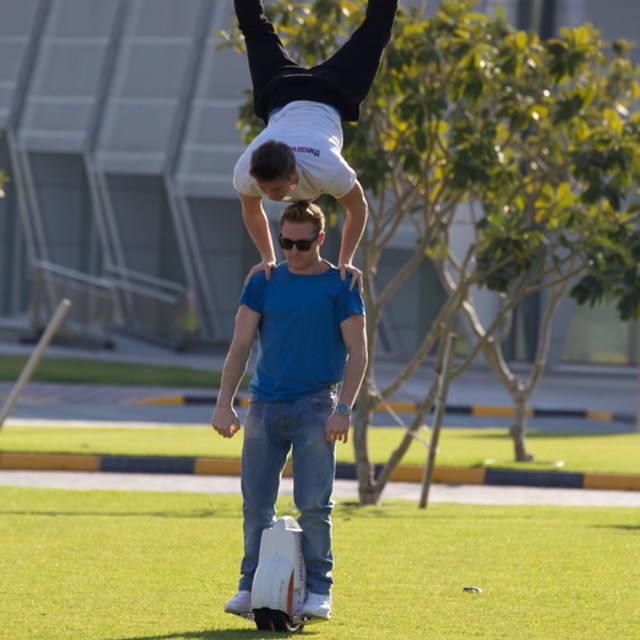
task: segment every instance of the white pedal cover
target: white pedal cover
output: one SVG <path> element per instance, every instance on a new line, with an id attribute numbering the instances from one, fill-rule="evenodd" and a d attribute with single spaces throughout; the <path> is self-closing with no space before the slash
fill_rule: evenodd
<path id="1" fill-rule="evenodd" d="M 285 612 L 292 619 L 299 617 L 304 601 L 306 590 L 306 574 L 302 551 L 302 530 L 296 521 L 289 516 L 284 516 L 277 521 L 273 527 L 264 530 L 262 535 L 259 556 L 259 564 L 254 577 L 251 602 L 253 610 L 264 608 Z"/>

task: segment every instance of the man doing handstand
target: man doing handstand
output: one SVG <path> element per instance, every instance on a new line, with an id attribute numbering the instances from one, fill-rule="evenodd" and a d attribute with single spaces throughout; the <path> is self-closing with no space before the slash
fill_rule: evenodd
<path id="1" fill-rule="evenodd" d="M 276 201 L 311 201 L 323 194 L 330 194 L 347 209 L 338 263 L 342 278 L 348 270 L 360 278 L 361 274 L 351 263 L 364 230 L 368 213 L 366 198 L 355 172 L 342 157 L 343 134 L 341 121 L 358 121 L 360 106 L 372 86 L 384 49 L 389 42 L 398 0 L 369 0 L 364 21 L 345 44 L 326 61 L 309 69 L 297 65 L 289 56 L 266 16 L 261 0 L 234 0 L 239 26 L 245 40 L 253 89 L 254 112 L 267 126 L 252 142 L 239 159 L 234 170 L 234 187 L 239 193 L 245 225 L 261 256 L 262 263 L 252 270 L 266 270 L 267 279 L 276 261 L 273 243 L 262 201 L 263 196 Z"/>

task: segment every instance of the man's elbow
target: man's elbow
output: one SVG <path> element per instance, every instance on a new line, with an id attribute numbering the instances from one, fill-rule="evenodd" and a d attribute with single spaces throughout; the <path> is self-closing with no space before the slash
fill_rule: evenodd
<path id="1" fill-rule="evenodd" d="M 252 348 L 252 344 L 248 343 L 243 343 L 235 342 L 230 346 L 229 351 L 229 356 L 236 362 L 246 365 L 251 355 Z"/>

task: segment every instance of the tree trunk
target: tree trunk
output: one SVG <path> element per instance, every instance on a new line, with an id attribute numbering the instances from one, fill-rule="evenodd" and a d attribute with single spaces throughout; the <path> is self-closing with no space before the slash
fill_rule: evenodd
<path id="1" fill-rule="evenodd" d="M 522 389 L 512 393 L 514 412 L 513 424 L 510 429 L 510 433 L 513 440 L 515 459 L 518 462 L 531 462 L 535 458 L 527 450 L 526 442 L 527 402 L 527 395 Z"/>
<path id="2" fill-rule="evenodd" d="M 358 395 L 357 404 L 357 409 L 353 426 L 355 462 L 360 504 L 365 505 L 377 505 L 379 500 L 379 494 L 375 486 L 374 467 L 370 461 L 368 453 L 368 431 L 373 409 L 377 399 L 371 396 L 368 385 L 364 384 Z"/>
<path id="3" fill-rule="evenodd" d="M 382 468 L 376 479 L 375 485 L 379 496 L 381 496 L 394 471 L 401 462 L 421 427 L 425 424 L 425 420 L 433 408 L 439 388 L 439 382 L 440 376 L 436 375 L 424 397 L 417 407 L 410 424 L 406 429 L 399 445 L 391 454 L 387 462 Z M 438 324 L 441 330 L 435 366 L 435 370 L 437 374 L 442 371 L 445 347 L 447 340 L 443 337 L 451 333 L 451 326 L 443 322 Z"/>

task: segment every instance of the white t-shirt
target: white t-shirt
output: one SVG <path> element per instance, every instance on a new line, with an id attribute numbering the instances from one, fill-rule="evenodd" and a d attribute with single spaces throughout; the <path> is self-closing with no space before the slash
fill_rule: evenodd
<path id="1" fill-rule="evenodd" d="M 254 149 L 269 140 L 276 140 L 284 143 L 291 147 L 295 155 L 299 181 L 297 187 L 286 197 L 287 201 L 313 200 L 323 194 L 328 194 L 338 199 L 350 192 L 357 179 L 356 173 L 342 157 L 343 135 L 340 117 L 337 111 L 330 106 L 310 101 L 295 101 L 286 105 L 270 118 L 267 126 L 248 146 L 235 165 L 233 183 L 235 190 L 242 194 L 257 197 L 263 194 L 249 173 L 251 155 Z"/>

